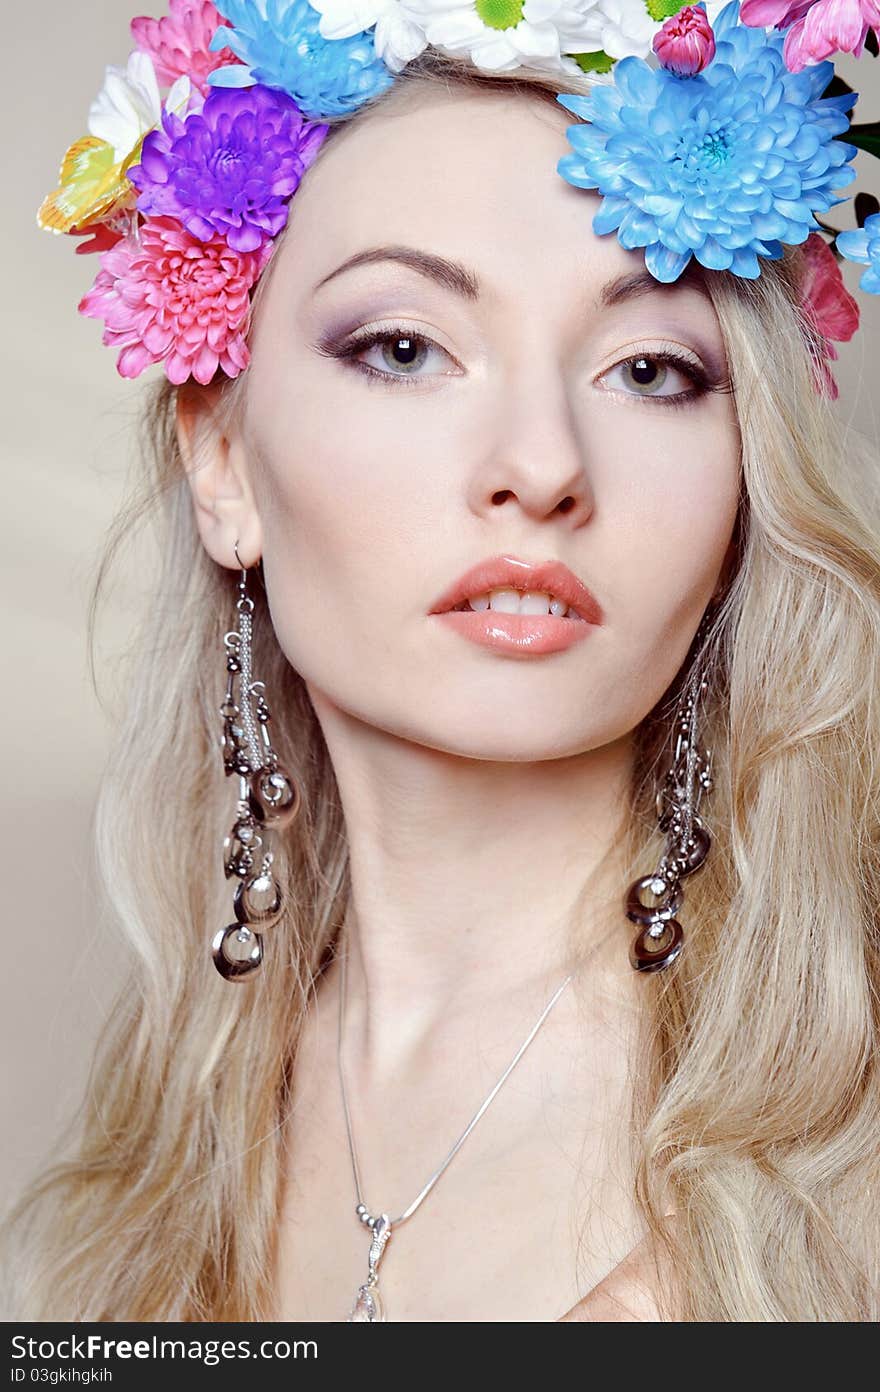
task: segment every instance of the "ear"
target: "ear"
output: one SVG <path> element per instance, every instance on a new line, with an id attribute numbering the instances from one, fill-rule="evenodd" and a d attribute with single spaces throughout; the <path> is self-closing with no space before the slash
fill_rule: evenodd
<path id="1" fill-rule="evenodd" d="M 226 420 L 220 404 L 220 390 L 213 387 L 197 389 L 189 385 L 178 390 L 176 405 L 176 434 L 192 496 L 197 526 L 206 551 L 219 564 L 239 570 L 234 548 L 237 541 L 242 564 L 249 568 L 262 556 L 262 529 L 251 485 L 244 445 L 240 431 Z"/>

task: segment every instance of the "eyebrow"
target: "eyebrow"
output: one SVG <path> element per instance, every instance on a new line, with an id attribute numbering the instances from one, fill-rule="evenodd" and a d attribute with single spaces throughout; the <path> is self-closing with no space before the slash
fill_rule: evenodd
<path id="1" fill-rule="evenodd" d="M 405 246 L 391 245 L 372 248 L 354 254 L 316 284 L 313 293 L 343 273 L 358 266 L 372 264 L 383 261 L 394 261 L 409 267 L 425 277 L 432 279 L 466 299 L 477 300 L 481 293 L 479 280 L 476 274 L 461 264 L 441 256 Z"/>
<path id="2" fill-rule="evenodd" d="M 476 273 L 462 264 L 442 256 L 402 245 L 383 245 L 357 252 L 320 280 L 313 288 L 313 294 L 340 275 L 357 267 L 387 261 L 400 263 L 468 300 L 477 301 L 481 294 L 481 283 Z M 679 280 L 668 284 L 659 282 L 646 269 L 621 274 L 605 284 L 599 293 L 598 301 L 600 308 L 609 308 L 650 293 L 674 293 L 677 287 L 690 286 L 708 298 L 708 292 L 699 275 L 690 274 L 690 265 Z"/>
<path id="3" fill-rule="evenodd" d="M 620 275 L 605 285 L 600 292 L 599 303 L 604 308 L 609 308 L 626 301 L 638 298 L 646 294 L 655 293 L 667 294 L 674 293 L 677 288 L 692 288 L 709 299 L 709 294 L 701 276 L 694 271 L 691 263 L 677 280 L 673 282 L 660 282 L 646 269 Z"/>

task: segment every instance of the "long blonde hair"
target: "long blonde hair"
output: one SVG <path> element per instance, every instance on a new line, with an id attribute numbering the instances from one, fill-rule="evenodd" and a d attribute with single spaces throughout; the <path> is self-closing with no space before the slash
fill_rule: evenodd
<path id="1" fill-rule="evenodd" d="M 647 979 L 649 1065 L 640 1067 L 632 1117 L 636 1195 L 650 1230 L 669 1247 L 682 1288 L 657 1294 L 668 1318 L 680 1320 L 872 1320 L 880 1315 L 880 1086 L 878 1082 L 880 835 L 880 547 L 875 464 L 813 388 L 810 343 L 797 304 L 799 252 L 790 252 L 752 283 L 718 271 L 705 276 L 731 360 L 742 445 L 742 493 L 736 533 L 738 565 L 706 643 L 715 677 L 700 736 L 713 753 L 712 849 L 701 871 L 687 881 L 687 947 L 675 968 Z M 302 815 L 278 845 L 276 868 L 289 893 L 285 921 L 272 930 L 273 964 L 241 988 L 223 982 L 210 962 L 209 939 L 231 916 L 219 847 L 232 807 L 217 748 L 224 685 L 223 634 L 232 624 L 237 573 L 213 564 L 200 541 L 175 430 L 175 390 L 164 379 L 149 392 L 145 459 L 130 499 L 111 529 L 90 600 L 89 640 L 114 561 L 142 526 L 154 526 L 161 560 L 155 592 L 132 644 L 125 707 L 95 812 L 95 847 L 109 916 L 132 953 L 129 974 L 99 1042 L 84 1099 L 65 1136 L 72 1153 L 28 1186 L 3 1227 L 11 1317 L 36 1320 L 251 1321 L 275 1318 L 272 1278 L 283 1169 L 281 1134 L 291 1106 L 291 1069 L 310 992 L 343 922 L 350 888 L 345 828 L 334 771 L 304 685 L 275 642 L 264 592 L 256 588 L 254 668 L 272 695 L 274 744 L 303 791 Z M 653 867 L 663 846 L 654 815 L 654 782 L 669 751 L 670 717 L 683 672 L 639 727 L 625 835 L 628 881 Z M 406 69 L 380 105 L 420 83 L 521 93 L 535 100 L 590 89 L 591 82 L 525 70 L 492 76 L 430 50 Z M 672 1228 L 661 1220 L 670 1193 L 681 1220 Z M 635 931 L 620 912 L 620 951 Z"/>

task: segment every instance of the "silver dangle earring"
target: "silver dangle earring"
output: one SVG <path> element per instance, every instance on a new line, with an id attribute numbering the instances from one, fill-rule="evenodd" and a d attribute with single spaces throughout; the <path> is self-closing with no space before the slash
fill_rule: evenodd
<path id="1" fill-rule="evenodd" d="M 241 562 L 236 541 L 234 550 L 241 569 L 237 602 L 238 628 L 224 634 L 228 678 L 226 696 L 219 710 L 223 718 L 221 745 L 225 774 L 239 776 L 239 795 L 235 822 L 222 847 L 225 876 L 238 878 L 233 907 L 236 921 L 217 931 L 211 943 L 214 966 L 228 981 L 240 981 L 257 971 L 263 959 L 262 933 L 280 920 L 284 906 L 283 894 L 272 872 L 274 853 L 268 843 L 270 833 L 292 823 L 301 808 L 300 789 L 280 766 L 266 729 L 271 716 L 264 694 L 264 682 L 252 680 L 252 642 L 254 601 L 247 593 L 247 569 Z"/>
<path id="2" fill-rule="evenodd" d="M 710 770 L 711 750 L 698 748 L 697 717 L 699 701 L 709 687 L 698 660 L 679 698 L 674 724 L 674 757 L 662 785 L 655 794 L 659 829 L 667 833 L 666 845 L 654 873 L 638 879 L 630 886 L 625 901 L 626 916 L 641 927 L 630 948 L 630 964 L 636 971 L 653 972 L 667 967 L 679 956 L 685 940 L 682 925 L 675 916 L 683 900 L 681 880 L 702 866 L 712 841 L 698 813 L 701 796 L 713 787 Z M 641 894 L 647 889 L 660 900 L 652 907 L 644 905 Z M 702 619 L 695 640 L 698 644 L 708 626 L 711 610 Z"/>

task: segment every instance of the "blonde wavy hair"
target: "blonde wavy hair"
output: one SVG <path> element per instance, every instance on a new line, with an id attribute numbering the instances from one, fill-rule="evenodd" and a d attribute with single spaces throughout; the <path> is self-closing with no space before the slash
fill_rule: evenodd
<path id="1" fill-rule="evenodd" d="M 752 282 L 718 271 L 705 277 L 727 346 L 743 447 L 736 569 L 705 643 L 714 674 L 700 738 L 713 752 L 712 851 L 687 886 L 687 947 L 674 969 L 644 978 L 648 1025 L 631 1126 L 637 1202 L 678 1276 L 676 1291 L 657 1285 L 663 1318 L 688 1321 L 865 1321 L 880 1316 L 880 1082 L 878 1045 L 880 858 L 880 521 L 877 461 L 813 389 L 813 344 L 798 307 L 799 251 L 791 250 Z M 200 542 L 175 428 L 176 392 L 164 379 L 148 398 L 146 459 L 100 559 L 88 614 L 93 680 L 96 614 L 115 560 L 143 526 L 154 526 L 161 561 L 155 593 L 130 649 L 125 709 L 94 814 L 96 859 L 109 913 L 132 954 L 128 977 L 101 1035 L 84 1099 L 63 1138 L 72 1151 L 26 1188 L 3 1226 L 9 1318 L 78 1321 L 261 1321 L 277 1317 L 272 1286 L 292 1067 L 309 998 L 342 924 L 351 890 L 345 828 L 333 767 L 302 680 L 275 642 L 264 592 L 256 590 L 254 668 L 272 695 L 274 744 L 303 789 L 302 815 L 278 845 L 276 867 L 289 893 L 285 920 L 272 930 L 273 968 L 234 988 L 221 979 L 210 962 L 209 938 L 232 914 L 218 846 L 233 804 L 217 751 L 224 685 L 223 633 L 232 626 L 237 573 L 215 565 Z M 635 931 L 621 911 L 626 884 L 655 865 L 663 843 L 654 818 L 654 783 L 669 756 L 670 719 L 685 669 L 639 727 L 623 844 L 629 872 L 621 884 L 620 951 Z M 340 123 L 349 126 L 428 84 L 554 101 L 555 92 L 588 92 L 592 80 L 522 70 L 491 76 L 430 49 L 405 69 L 389 92 Z M 246 375 L 227 387 L 223 407 L 235 409 Z M 680 1221 L 662 1222 L 670 1195 Z"/>

